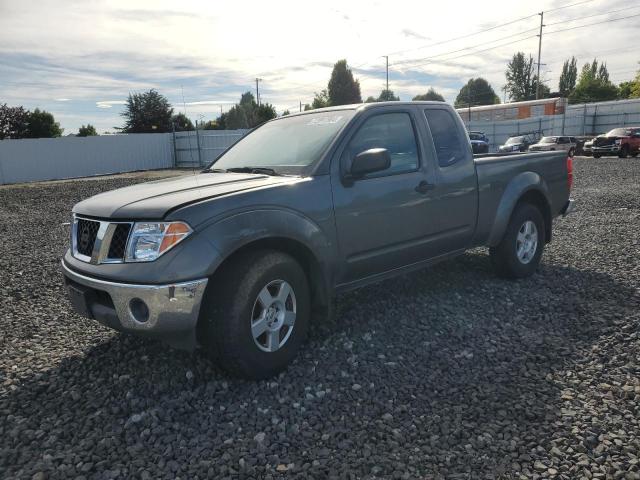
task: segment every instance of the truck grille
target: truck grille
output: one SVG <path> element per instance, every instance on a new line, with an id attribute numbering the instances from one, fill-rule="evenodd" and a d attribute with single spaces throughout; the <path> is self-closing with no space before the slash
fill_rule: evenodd
<path id="1" fill-rule="evenodd" d="M 594 142 L 594 146 L 606 146 L 615 144 L 615 142 L 616 138 L 611 137 L 603 137 L 601 138 L 596 138 Z"/>
<path id="2" fill-rule="evenodd" d="M 119 223 L 116 227 L 109 246 L 108 257 L 110 259 L 124 259 L 127 242 L 131 227 L 131 225 L 127 223 Z"/>
<path id="3" fill-rule="evenodd" d="M 78 253 L 86 256 L 91 257 L 100 225 L 100 222 L 84 219 L 78 219 L 76 235 L 76 246 Z"/>
<path id="4" fill-rule="evenodd" d="M 74 226 L 72 242 L 72 254 L 77 258 L 85 262 L 95 263 L 118 263 L 124 261 L 126 256 L 126 248 L 129 236 L 132 226 L 132 222 L 112 222 L 76 217 L 74 221 Z"/>

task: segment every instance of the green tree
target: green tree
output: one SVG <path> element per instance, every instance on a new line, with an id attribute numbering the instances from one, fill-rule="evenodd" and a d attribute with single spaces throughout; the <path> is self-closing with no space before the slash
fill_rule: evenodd
<path id="1" fill-rule="evenodd" d="M 354 79 L 352 71 L 347 67 L 347 61 L 343 59 L 335 63 L 328 85 L 328 91 L 329 105 L 334 106 L 358 103 L 362 103 L 359 80 Z"/>
<path id="2" fill-rule="evenodd" d="M 631 88 L 630 98 L 640 98 L 640 71 L 639 71 L 636 76 L 633 82 L 633 84 Z"/>
<path id="3" fill-rule="evenodd" d="M 369 96 L 365 101 L 365 103 L 373 103 L 377 102 L 377 99 L 375 97 L 371 96 Z"/>
<path id="4" fill-rule="evenodd" d="M 256 109 L 254 113 L 253 122 L 250 128 L 257 126 L 267 121 L 277 117 L 277 113 L 274 106 L 270 104 L 266 103 L 261 103 Z"/>
<path id="5" fill-rule="evenodd" d="M 455 107 L 458 108 L 472 106 L 497 104 L 501 101 L 491 86 L 484 78 L 479 77 L 477 78 L 471 78 L 460 90 L 454 103 Z"/>
<path id="6" fill-rule="evenodd" d="M 412 100 L 415 101 L 439 101 L 444 102 L 445 100 L 443 96 L 439 93 L 431 86 L 427 92 L 428 93 L 416 95 Z"/>
<path id="7" fill-rule="evenodd" d="M 597 102 L 602 101 L 613 100 L 618 97 L 618 89 L 609 79 L 608 71 L 605 64 L 598 64 L 597 58 L 591 64 L 587 63 L 582 68 L 576 87 L 569 97 L 569 104 Z"/>
<path id="8" fill-rule="evenodd" d="M 172 121 L 173 109 L 166 97 L 157 92 L 154 88 L 146 92 L 129 94 L 125 108 L 121 115 L 125 120 L 125 123 L 121 130 L 126 133 L 160 133 L 172 131 Z"/>
<path id="9" fill-rule="evenodd" d="M 310 109 L 315 109 L 328 107 L 330 104 L 327 89 L 323 89 L 320 93 L 316 92 L 313 100 Z"/>
<path id="10" fill-rule="evenodd" d="M 0 107 L 0 140 L 5 139 L 16 139 L 28 137 L 28 124 L 30 112 L 21 106 L 17 107 L 10 107 L 6 104 L 2 104 Z"/>
<path id="11" fill-rule="evenodd" d="M 285 110 L 284 110 L 281 116 L 285 116 L 290 115 L 290 111 L 287 109 Z"/>
<path id="12" fill-rule="evenodd" d="M 257 104 L 253 95 L 251 92 L 245 92 L 241 97 L 240 102 L 232 107 L 229 111 L 220 116 L 217 122 L 222 129 L 240 129 L 253 128 L 277 116 L 276 111 L 272 104 L 267 103 Z"/>
<path id="13" fill-rule="evenodd" d="M 49 138 L 60 137 L 64 131 L 51 113 L 36 108 L 35 110 L 28 115 L 28 138 Z"/>
<path id="14" fill-rule="evenodd" d="M 395 93 L 391 90 L 383 89 L 380 94 L 377 100 L 378 102 L 389 101 L 400 101 L 400 98 L 394 94 Z"/>
<path id="15" fill-rule="evenodd" d="M 93 136 L 97 136 L 98 134 L 94 126 L 90 124 L 85 125 L 87 126 L 83 125 L 79 128 L 78 134 L 75 136 L 82 137 Z"/>
<path id="16" fill-rule="evenodd" d="M 180 132 L 183 131 L 194 131 L 194 126 L 190 119 L 184 114 L 184 113 L 180 112 L 172 116 L 171 121 L 176 131 Z"/>
<path id="17" fill-rule="evenodd" d="M 566 60 L 563 65 L 563 67 L 559 81 L 559 92 L 562 97 L 568 97 L 573 91 L 575 87 L 577 79 L 578 72 L 577 67 L 577 62 L 576 58 L 572 56 L 570 60 Z"/>
<path id="18" fill-rule="evenodd" d="M 518 52 L 512 56 L 512 60 L 508 63 L 506 73 L 506 90 L 512 101 L 522 101 L 531 100 L 536 98 L 536 90 L 539 89 L 539 98 L 545 98 L 549 93 L 549 88 L 542 83 L 538 84 L 538 79 L 534 72 L 534 61 L 531 55 L 526 59 L 524 52 Z"/>
<path id="19" fill-rule="evenodd" d="M 626 99 L 631 98 L 632 90 L 634 86 L 634 81 L 628 81 L 624 82 L 621 82 L 618 86 L 618 98 L 621 99 Z"/>

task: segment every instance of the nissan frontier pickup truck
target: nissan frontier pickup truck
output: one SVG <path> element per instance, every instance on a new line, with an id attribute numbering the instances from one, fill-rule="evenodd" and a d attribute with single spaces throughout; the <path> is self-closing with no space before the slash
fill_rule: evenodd
<path id="1" fill-rule="evenodd" d="M 553 219 L 571 211 L 572 161 L 565 151 L 474 155 L 463 123 L 454 109 L 440 102 L 385 102 L 320 109 L 270 120 L 241 139 L 203 171 L 101 193 L 74 205 L 70 246 L 61 263 L 70 299 L 77 312 L 116 330 L 154 337 L 181 349 L 202 349 L 232 375 L 253 379 L 266 378 L 283 370 L 294 358 L 306 339 L 310 323 L 333 315 L 336 294 L 428 266 L 459 255 L 472 247 L 487 246 L 497 274 L 516 279 L 534 274 L 546 243 L 551 242 Z"/>

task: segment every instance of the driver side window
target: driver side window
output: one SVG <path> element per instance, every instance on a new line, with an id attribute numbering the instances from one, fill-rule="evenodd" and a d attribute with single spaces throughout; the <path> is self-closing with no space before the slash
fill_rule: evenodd
<path id="1" fill-rule="evenodd" d="M 343 155 L 347 155 L 350 160 L 362 152 L 374 148 L 386 148 L 391 158 L 391 164 L 389 169 L 370 176 L 377 176 L 408 172 L 417 170 L 419 164 L 418 149 L 412 122 L 409 113 L 387 113 L 376 115 L 366 120 L 351 139 Z"/>

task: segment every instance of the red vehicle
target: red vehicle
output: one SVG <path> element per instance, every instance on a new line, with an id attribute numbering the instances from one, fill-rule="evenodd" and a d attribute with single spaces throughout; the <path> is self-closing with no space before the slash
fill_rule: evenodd
<path id="1" fill-rule="evenodd" d="M 593 142 L 592 153 L 594 158 L 599 158 L 604 155 L 616 155 L 621 158 L 625 158 L 630 155 L 636 157 L 640 151 L 640 127 L 625 127 L 613 129 L 604 135 L 597 136 Z"/>

